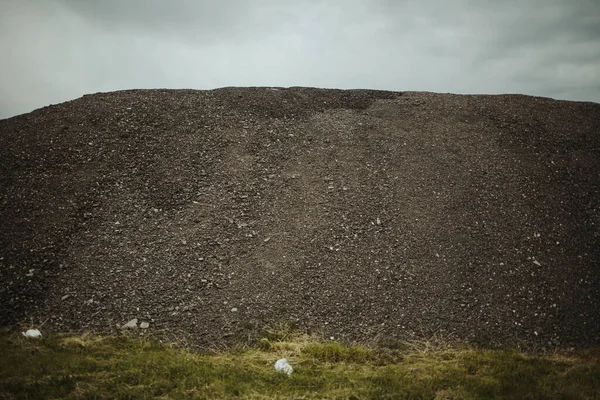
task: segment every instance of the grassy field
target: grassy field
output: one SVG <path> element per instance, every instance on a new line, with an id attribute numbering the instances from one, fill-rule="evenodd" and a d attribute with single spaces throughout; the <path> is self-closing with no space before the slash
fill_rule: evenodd
<path id="1" fill-rule="evenodd" d="M 600 399 L 600 349 L 533 356 L 514 350 L 487 350 L 455 345 L 423 342 L 402 344 L 393 348 L 379 347 L 347 346 L 289 331 L 269 334 L 253 345 L 240 346 L 226 351 L 206 353 L 193 353 L 154 341 L 124 336 L 114 337 L 59 335 L 47 336 L 39 340 L 27 339 L 16 333 L 0 335 L 0 399 L 144 399 L 165 398 L 222 399 L 237 398 L 260 399 L 422 399 L 486 399 L 503 398 L 526 399 Z M 273 367 L 275 360 L 286 356 L 295 369 L 291 376 L 276 373 Z"/>

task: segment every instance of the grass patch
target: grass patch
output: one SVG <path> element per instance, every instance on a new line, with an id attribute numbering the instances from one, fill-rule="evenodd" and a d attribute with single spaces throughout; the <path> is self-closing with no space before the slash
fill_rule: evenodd
<path id="1" fill-rule="evenodd" d="M 282 332 L 270 331 L 255 345 L 238 347 L 226 351 L 207 353 L 192 353 L 150 340 L 121 337 L 50 335 L 40 340 L 28 340 L 17 334 L 0 334 L 0 399 L 135 399 L 164 398 L 220 399 L 239 398 L 261 399 L 318 398 L 345 399 L 481 399 L 507 398 L 524 399 L 600 399 L 600 349 L 560 354 L 556 353 L 536 356 L 527 355 L 515 350 L 484 350 L 464 346 L 432 345 L 426 342 L 410 344 L 400 349 L 343 345 L 286 330 Z M 274 372 L 273 364 L 280 357 L 288 357 L 295 370 L 290 377 Z"/>

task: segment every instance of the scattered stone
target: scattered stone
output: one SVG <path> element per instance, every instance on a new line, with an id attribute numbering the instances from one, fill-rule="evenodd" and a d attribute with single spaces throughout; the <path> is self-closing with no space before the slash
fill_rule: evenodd
<path id="1" fill-rule="evenodd" d="M 237 312 L 238 310 L 239 309 L 235 307 L 231 309 L 231 312 Z"/>
<path id="2" fill-rule="evenodd" d="M 148 329 L 149 327 L 149 323 L 147 322 L 141 322 L 140 324 L 140 328 L 143 329 Z"/>
<path id="3" fill-rule="evenodd" d="M 71 295 L 69 294 L 67 294 L 61 297 L 61 301 L 67 300 Z"/>
<path id="4" fill-rule="evenodd" d="M 131 320 L 124 325 L 123 324 L 122 328 L 127 329 L 133 329 L 137 328 L 138 319 L 136 318 L 135 318 Z"/>
<path id="5" fill-rule="evenodd" d="M 538 266 L 541 266 L 541 263 L 536 260 L 534 260 L 533 263 Z"/>

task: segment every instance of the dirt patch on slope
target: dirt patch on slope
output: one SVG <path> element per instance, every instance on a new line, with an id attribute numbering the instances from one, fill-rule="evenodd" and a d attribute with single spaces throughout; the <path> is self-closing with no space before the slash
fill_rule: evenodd
<path id="1" fill-rule="evenodd" d="M 485 344 L 566 345 L 580 347 L 600 344 L 600 272 L 600 105 L 515 95 L 485 96 L 309 89 L 227 88 L 210 91 L 174 90 L 139 90 L 97 94 L 0 121 L 0 287 L 0 323 L 6 325 L 26 320 L 45 321 L 47 329 L 113 331 L 133 317 L 150 323 L 150 330 L 167 331 L 205 345 L 218 344 L 244 329 L 293 320 L 304 330 L 324 330 L 325 335 L 348 340 L 397 339 L 443 335 Z"/>

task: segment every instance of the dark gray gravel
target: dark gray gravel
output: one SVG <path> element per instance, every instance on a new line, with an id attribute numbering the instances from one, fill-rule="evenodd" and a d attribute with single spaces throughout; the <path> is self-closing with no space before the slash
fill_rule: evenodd
<path id="1" fill-rule="evenodd" d="M 517 95 L 475 96 L 409 92 L 353 91 L 311 89 L 225 88 L 212 91 L 172 90 L 139 90 L 97 94 L 0 121 L 0 325 L 8 326 L 32 320 L 47 330 L 89 330 L 111 333 L 134 318 L 150 325 L 142 332 L 185 338 L 201 346 L 220 345 L 280 322 L 295 321 L 301 330 L 320 331 L 334 338 L 363 341 L 426 338 L 436 334 L 484 345 L 521 345 L 533 348 L 600 346 L 600 105 Z"/>

